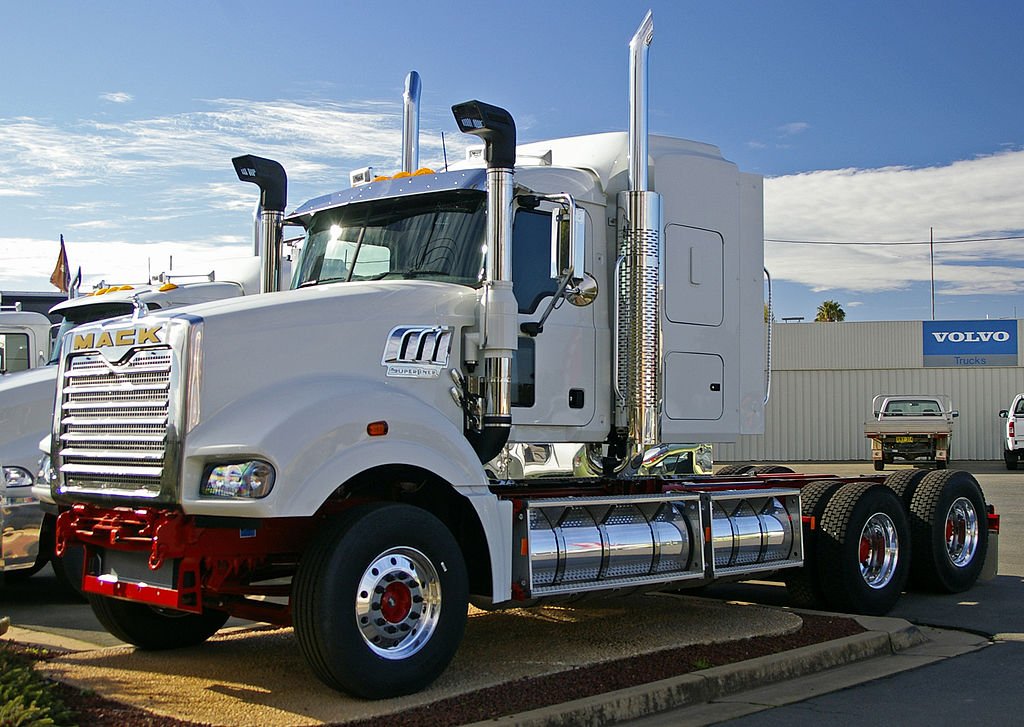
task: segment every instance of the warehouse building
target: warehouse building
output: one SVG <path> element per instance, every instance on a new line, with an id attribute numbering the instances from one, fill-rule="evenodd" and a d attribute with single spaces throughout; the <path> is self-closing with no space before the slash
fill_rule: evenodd
<path id="1" fill-rule="evenodd" d="M 1024 391 L 1021 320 L 982 320 L 978 321 L 925 321 L 789 323 L 773 325 L 771 391 L 766 410 L 764 435 L 743 435 L 735 444 L 715 444 L 715 460 L 725 462 L 755 462 L 871 460 L 870 441 L 863 436 L 863 423 L 872 417 L 872 398 L 877 394 L 948 394 L 959 415 L 953 426 L 950 460 L 1001 460 L 1003 455 L 1002 440 L 1005 422 L 997 413 L 1007 408 L 1016 394 Z"/>

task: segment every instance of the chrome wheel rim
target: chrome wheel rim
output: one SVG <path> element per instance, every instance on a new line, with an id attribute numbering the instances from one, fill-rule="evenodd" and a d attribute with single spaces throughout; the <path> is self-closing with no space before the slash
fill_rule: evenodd
<path id="1" fill-rule="evenodd" d="M 889 516 L 884 513 L 876 513 L 867 520 L 860 535 L 859 550 L 859 563 L 861 575 L 867 585 L 874 589 L 882 589 L 893 580 L 898 561 L 899 540 L 895 525 Z"/>
<path id="2" fill-rule="evenodd" d="M 979 523 L 976 509 L 969 499 L 962 497 L 954 501 L 950 507 L 945 518 L 945 536 L 946 554 L 952 564 L 957 567 L 963 567 L 971 563 L 977 551 L 980 537 Z"/>
<path id="3" fill-rule="evenodd" d="M 367 567 L 357 586 L 355 616 L 361 636 L 371 651 L 384 658 L 394 660 L 405 659 L 419 651 L 430 639 L 438 626 L 441 604 L 441 590 L 439 576 L 429 558 L 415 548 L 397 547 L 383 552 Z"/>

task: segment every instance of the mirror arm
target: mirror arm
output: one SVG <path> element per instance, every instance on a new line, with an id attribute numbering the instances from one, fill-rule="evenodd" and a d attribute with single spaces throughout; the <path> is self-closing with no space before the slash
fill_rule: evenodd
<path id="1" fill-rule="evenodd" d="M 569 268 L 564 273 L 557 289 L 541 317 L 539 321 L 533 322 L 534 321 L 525 322 L 520 325 L 520 330 L 531 337 L 535 337 L 543 331 L 544 324 L 556 305 L 560 300 L 564 299 L 567 286 L 573 275 L 573 269 Z"/>

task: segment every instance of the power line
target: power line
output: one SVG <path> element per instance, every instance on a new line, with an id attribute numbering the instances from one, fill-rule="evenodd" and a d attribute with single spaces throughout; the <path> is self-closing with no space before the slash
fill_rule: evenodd
<path id="1" fill-rule="evenodd" d="M 765 242 L 792 244 L 825 245 L 862 245 L 885 246 L 921 245 L 933 244 L 930 240 L 912 241 L 847 241 L 825 240 L 801 240 L 765 238 Z M 1024 240 L 1024 236 L 1007 236 L 1005 237 L 970 238 L 943 240 L 935 240 L 934 244 L 957 244 L 998 241 Z"/>

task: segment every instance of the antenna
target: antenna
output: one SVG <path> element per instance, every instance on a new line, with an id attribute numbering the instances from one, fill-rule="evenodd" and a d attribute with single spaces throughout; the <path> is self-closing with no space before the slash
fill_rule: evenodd
<path id="1" fill-rule="evenodd" d="M 445 173 L 448 171 L 448 165 L 447 160 L 445 142 L 444 137 L 444 133 L 442 130 L 441 134 L 442 148 L 444 160 Z"/>

